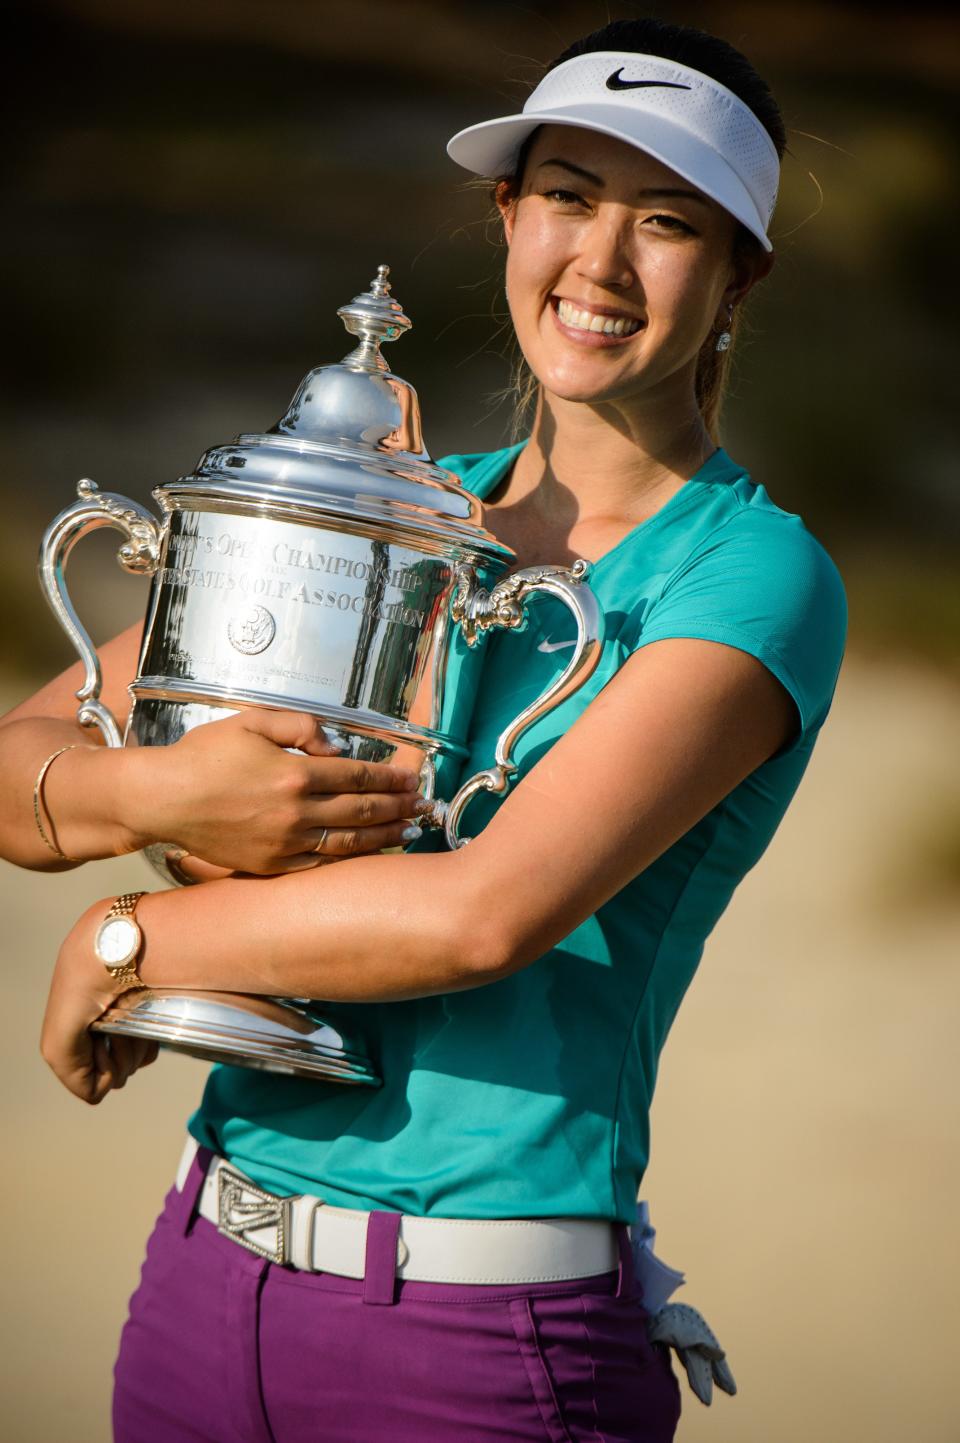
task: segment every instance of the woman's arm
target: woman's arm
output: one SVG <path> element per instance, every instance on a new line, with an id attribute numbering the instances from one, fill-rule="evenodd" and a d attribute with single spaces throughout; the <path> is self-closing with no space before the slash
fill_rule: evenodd
<path id="1" fill-rule="evenodd" d="M 34 823 L 33 786 L 44 760 L 61 747 L 75 745 L 85 750 L 66 753 L 52 766 L 44 784 L 45 816 L 55 819 L 54 835 L 62 849 L 72 856 L 82 842 L 74 824 L 83 826 L 84 859 L 124 854 L 140 845 L 124 805 L 131 793 L 130 781 L 121 785 L 121 775 L 129 771 L 124 753 L 105 748 L 97 730 L 84 728 L 76 721 L 77 690 L 83 683 L 83 668 L 79 661 L 0 719 L 0 856 L 20 866 L 36 870 L 63 871 L 77 864 L 58 859 L 43 841 Z M 131 703 L 125 686 L 135 676 L 141 627 L 138 623 L 99 648 L 103 680 L 102 698 L 123 729 Z"/>
<path id="2" fill-rule="evenodd" d="M 339 758 L 316 719 L 296 712 L 252 709 L 194 729 L 172 747 L 110 748 L 76 722 L 76 691 L 84 676 L 79 662 L 0 720 L 0 856 L 28 869 L 64 871 L 81 861 L 123 855 L 156 841 L 178 843 L 192 855 L 226 869 L 265 874 L 318 865 L 311 849 L 325 830 L 324 855 L 335 857 L 400 845 L 417 802 L 417 776 L 402 769 Z M 123 729 L 129 712 L 128 685 L 136 675 L 140 629 L 135 625 L 100 649 L 104 700 Z M 41 802 L 45 830 L 71 861 L 57 857 L 41 836 L 34 817 L 34 785 L 44 760 L 64 746 L 77 746 L 55 760 L 44 779 Z M 287 747 L 299 747 L 307 756 L 290 756 Z"/>
<path id="3" fill-rule="evenodd" d="M 796 732 L 798 714 L 789 694 L 759 661 L 734 647 L 693 639 L 669 639 L 650 644 L 636 653 L 508 798 L 482 834 L 459 852 L 379 857 L 281 878 L 218 881 L 187 892 L 147 895 L 138 912 L 146 940 L 140 970 L 147 985 L 365 1001 L 402 999 L 484 985 L 535 961 L 652 862 Z M 65 1082 L 80 1032 L 111 1000 L 109 980 L 93 955 L 93 935 L 109 904 L 99 903 L 85 914 L 63 946 L 45 1026 L 44 1055 Z"/>

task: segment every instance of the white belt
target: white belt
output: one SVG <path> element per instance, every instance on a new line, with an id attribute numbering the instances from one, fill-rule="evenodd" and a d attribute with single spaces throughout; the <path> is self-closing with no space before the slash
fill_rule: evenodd
<path id="1" fill-rule="evenodd" d="M 594 1276 L 617 1269 L 619 1258 L 615 1225 L 608 1221 L 573 1218 L 468 1220 L 427 1218 L 405 1215 L 400 1216 L 396 1274 L 402 1279 L 442 1283 L 489 1284 L 534 1283 Z M 215 1156 L 208 1169 L 197 1206 L 200 1214 L 228 1237 L 261 1256 L 305 1270 L 364 1278 L 368 1212 L 331 1206 L 312 1194 L 281 1198 L 263 1190 L 232 1165 Z M 198 1148 L 192 1137 L 185 1147 L 177 1176 L 177 1188 L 182 1191 Z"/>

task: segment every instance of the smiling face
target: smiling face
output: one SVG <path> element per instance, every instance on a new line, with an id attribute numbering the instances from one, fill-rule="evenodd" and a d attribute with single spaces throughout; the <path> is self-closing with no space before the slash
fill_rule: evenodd
<path id="1" fill-rule="evenodd" d="M 508 247 L 506 287 L 514 327 L 529 367 L 549 393 L 566 401 L 627 403 L 631 398 L 692 395 L 698 353 L 708 335 L 769 265 L 764 259 L 735 257 L 736 222 L 731 215 L 657 160 L 625 142 L 580 128 L 547 124 L 536 133 L 529 151 L 518 196 L 501 204 Z"/>

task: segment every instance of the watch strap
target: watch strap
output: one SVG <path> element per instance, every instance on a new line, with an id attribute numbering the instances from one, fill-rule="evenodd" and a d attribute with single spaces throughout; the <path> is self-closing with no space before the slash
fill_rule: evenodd
<path id="1" fill-rule="evenodd" d="M 104 920 L 108 921 L 123 916 L 133 917 L 140 898 L 147 893 L 144 890 L 121 894 L 114 900 Z"/>
<path id="2" fill-rule="evenodd" d="M 121 993 L 145 986 L 137 970 L 136 960 L 119 967 L 106 966 L 111 978 L 117 985 Z"/>

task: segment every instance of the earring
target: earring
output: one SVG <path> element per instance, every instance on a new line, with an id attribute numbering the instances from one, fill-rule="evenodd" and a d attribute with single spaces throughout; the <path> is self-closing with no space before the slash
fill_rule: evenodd
<path id="1" fill-rule="evenodd" d="M 718 352 L 724 352 L 728 350 L 732 342 L 732 336 L 729 328 L 732 324 L 733 310 L 733 305 L 728 305 L 727 328 L 718 334 L 715 349 Z"/>

